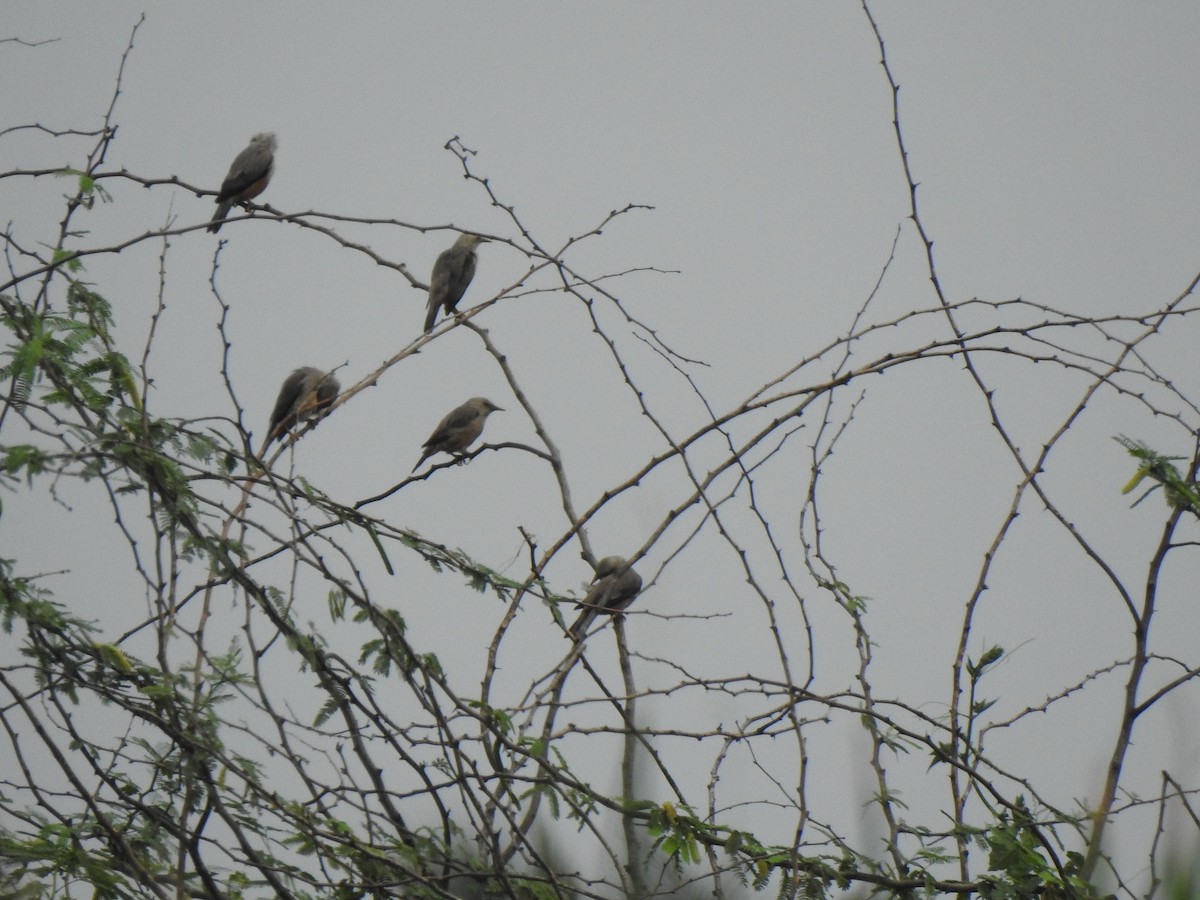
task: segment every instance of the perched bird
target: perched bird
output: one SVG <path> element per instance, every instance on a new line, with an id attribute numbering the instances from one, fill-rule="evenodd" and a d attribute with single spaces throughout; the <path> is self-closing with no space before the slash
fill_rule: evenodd
<path id="1" fill-rule="evenodd" d="M 440 307 L 448 314 L 454 312 L 475 274 L 477 263 L 476 247 L 489 239 L 476 234 L 463 233 L 451 247 L 440 254 L 434 264 L 430 281 L 427 314 L 424 330 L 428 334 L 433 327 Z"/>
<path id="2" fill-rule="evenodd" d="M 585 598 L 576 606 L 583 610 L 568 630 L 572 640 L 577 642 L 581 640 L 597 615 L 601 613 L 616 615 L 622 612 L 635 599 L 642 587 L 642 579 L 625 558 L 618 556 L 609 556 L 599 560 L 592 583 Z"/>
<path id="3" fill-rule="evenodd" d="M 280 440 L 303 419 L 311 418 L 328 408 L 337 399 L 341 385 L 333 375 L 312 367 L 302 367 L 294 370 L 284 381 L 272 413 L 264 450 L 275 440 Z"/>
<path id="4" fill-rule="evenodd" d="M 477 397 L 469 400 L 446 415 L 423 446 L 424 452 L 412 471 L 416 470 L 426 459 L 438 452 L 445 452 L 454 455 L 462 454 L 466 449 L 481 433 L 488 414 L 502 409 L 485 398 Z"/>
<path id="5" fill-rule="evenodd" d="M 274 153 L 277 143 L 274 133 L 267 132 L 253 135 L 248 146 L 235 158 L 216 198 L 217 208 L 214 217 L 207 230 L 214 233 L 219 231 L 227 214 L 233 206 L 257 197 L 266 189 L 274 170 Z"/>

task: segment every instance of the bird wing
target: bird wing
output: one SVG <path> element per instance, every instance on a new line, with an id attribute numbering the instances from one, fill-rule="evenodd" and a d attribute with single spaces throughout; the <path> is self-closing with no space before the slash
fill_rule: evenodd
<path id="1" fill-rule="evenodd" d="M 258 182 L 263 181 L 269 176 L 274 155 L 268 146 L 257 143 L 253 143 L 237 155 L 222 185 L 216 201 L 223 202 L 239 196 L 246 192 Z M 248 196 L 242 199 L 251 199 Z"/>
<path id="2" fill-rule="evenodd" d="M 463 405 L 452 411 L 442 420 L 430 441 L 431 443 L 436 439 L 444 439 L 451 432 L 467 427 L 479 417 L 480 413 L 473 405 Z"/>
<path id="3" fill-rule="evenodd" d="M 271 415 L 268 440 L 280 437 L 289 429 L 294 426 L 296 409 L 302 397 L 309 389 L 308 379 L 311 377 L 313 370 L 301 368 L 292 372 L 284 381 Z"/>
<path id="4" fill-rule="evenodd" d="M 442 307 L 447 294 L 450 280 L 451 257 L 453 249 L 441 252 L 436 260 L 431 275 L 426 319 L 424 329 L 425 333 L 431 331 L 436 320 L 438 312 Z"/>
<path id="5" fill-rule="evenodd" d="M 477 259 L 473 250 L 469 250 L 451 273 L 443 305 L 447 311 L 454 311 L 474 277 L 477 265 Z"/>
<path id="6" fill-rule="evenodd" d="M 430 302 L 439 306 L 449 312 L 453 311 L 473 278 L 476 270 L 477 260 L 473 250 L 455 246 L 441 253 L 436 261 L 431 277 Z"/>
<path id="7" fill-rule="evenodd" d="M 605 608 L 615 612 L 624 610 L 638 595 L 642 586 L 642 578 L 632 569 L 627 569 L 624 573 L 613 577 L 607 588 L 604 603 Z"/>
<path id="8" fill-rule="evenodd" d="M 585 597 L 584 604 L 608 613 L 618 613 L 630 604 L 640 591 L 642 583 L 641 577 L 632 569 L 627 569 L 623 572 L 607 575 L 596 582 Z"/>
<path id="9" fill-rule="evenodd" d="M 431 274 L 430 291 L 431 304 L 440 307 L 449 290 L 453 277 L 453 273 L 457 266 L 457 248 L 452 247 L 440 253 L 436 260 Z"/>
<path id="10" fill-rule="evenodd" d="M 325 375 L 317 387 L 316 396 L 316 403 L 314 409 L 319 410 L 323 410 L 332 405 L 339 395 L 340 389 L 340 384 L 337 379 L 331 375 Z"/>

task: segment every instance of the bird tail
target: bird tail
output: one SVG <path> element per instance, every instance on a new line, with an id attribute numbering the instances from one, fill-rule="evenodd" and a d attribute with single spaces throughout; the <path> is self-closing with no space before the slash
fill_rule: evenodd
<path id="1" fill-rule="evenodd" d="M 424 333 L 427 334 L 433 329 L 436 319 L 438 310 L 438 304 L 431 304 L 428 310 L 424 326 Z"/>
<path id="2" fill-rule="evenodd" d="M 232 203 L 228 202 L 223 202 L 218 205 L 215 215 L 206 230 L 211 233 L 217 233 L 220 229 L 229 211 L 232 207 Z"/>
<path id="3" fill-rule="evenodd" d="M 568 629 L 568 633 L 572 641 L 576 643 L 580 642 L 586 633 L 596 615 L 596 610 L 589 608 L 584 608 Z"/>
<path id="4" fill-rule="evenodd" d="M 422 464 L 432 453 L 427 450 L 420 458 L 417 462 L 412 469 L 410 474 L 415 472 Z"/>

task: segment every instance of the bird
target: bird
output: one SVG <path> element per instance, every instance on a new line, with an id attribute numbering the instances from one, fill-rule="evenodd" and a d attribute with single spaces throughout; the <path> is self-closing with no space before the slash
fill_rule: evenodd
<path id="1" fill-rule="evenodd" d="M 474 397 L 453 410 L 443 418 L 429 438 L 422 446 L 424 452 L 413 468 L 413 473 L 428 458 L 437 452 L 444 452 L 454 455 L 460 455 L 481 433 L 488 414 L 503 410 L 484 397 Z"/>
<path id="2" fill-rule="evenodd" d="M 284 381 L 272 412 L 266 440 L 263 448 L 264 452 L 274 440 L 280 440 L 303 419 L 310 418 L 325 410 L 337 399 L 341 386 L 333 374 L 311 367 L 301 367 L 294 370 Z"/>
<path id="3" fill-rule="evenodd" d="M 476 247 L 489 239 L 473 233 L 462 233 L 453 245 L 439 255 L 432 270 L 424 332 L 429 333 L 433 327 L 440 307 L 448 314 L 454 312 L 458 304 L 475 275 L 477 263 Z"/>
<path id="4" fill-rule="evenodd" d="M 625 558 L 618 556 L 608 556 L 599 560 L 591 585 L 583 601 L 575 605 L 582 610 L 568 630 L 571 639 L 577 643 L 581 640 L 597 615 L 601 613 L 616 615 L 624 611 L 637 596 L 642 586 L 642 579 Z"/>
<path id="5" fill-rule="evenodd" d="M 216 198 L 217 207 L 214 217 L 206 229 L 214 234 L 219 231 L 227 214 L 233 206 L 255 198 L 265 190 L 274 172 L 274 154 L 277 144 L 275 133 L 264 132 L 252 135 L 248 146 L 239 153 L 233 162 Z"/>

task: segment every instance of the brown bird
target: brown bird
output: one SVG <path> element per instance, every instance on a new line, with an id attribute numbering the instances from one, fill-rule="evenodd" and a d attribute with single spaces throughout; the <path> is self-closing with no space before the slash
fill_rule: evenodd
<path id="1" fill-rule="evenodd" d="M 341 385 L 333 375 L 312 367 L 302 367 L 294 370 L 284 381 L 271 416 L 264 452 L 274 440 L 280 440 L 303 419 L 312 418 L 325 410 L 337 399 Z"/>
<path id="2" fill-rule="evenodd" d="M 240 152 L 233 162 L 216 198 L 217 208 L 214 217 L 207 230 L 214 233 L 219 231 L 227 214 L 233 205 L 243 203 L 260 195 L 268 185 L 274 170 L 274 152 L 278 143 L 273 132 L 253 134 L 248 146 Z"/>
<path id="3" fill-rule="evenodd" d="M 438 256 L 432 271 L 424 332 L 428 333 L 432 330 L 440 307 L 448 314 L 454 312 L 475 274 L 477 265 L 476 247 L 489 239 L 476 234 L 465 233 L 460 235 L 453 245 Z"/>
<path id="4" fill-rule="evenodd" d="M 443 418 L 433 433 L 423 445 L 424 452 L 412 471 L 416 470 L 426 459 L 438 452 L 445 452 L 457 456 L 461 455 L 466 449 L 481 433 L 488 415 L 493 412 L 503 410 L 485 398 L 477 397 L 469 400 L 456 408 Z"/>
<path id="5" fill-rule="evenodd" d="M 592 583 L 584 600 L 575 606 L 583 610 L 568 630 L 571 639 L 577 643 L 581 640 L 597 615 L 601 613 L 616 615 L 622 612 L 636 597 L 642 588 L 642 579 L 625 558 L 618 556 L 609 556 L 599 560 Z"/>

